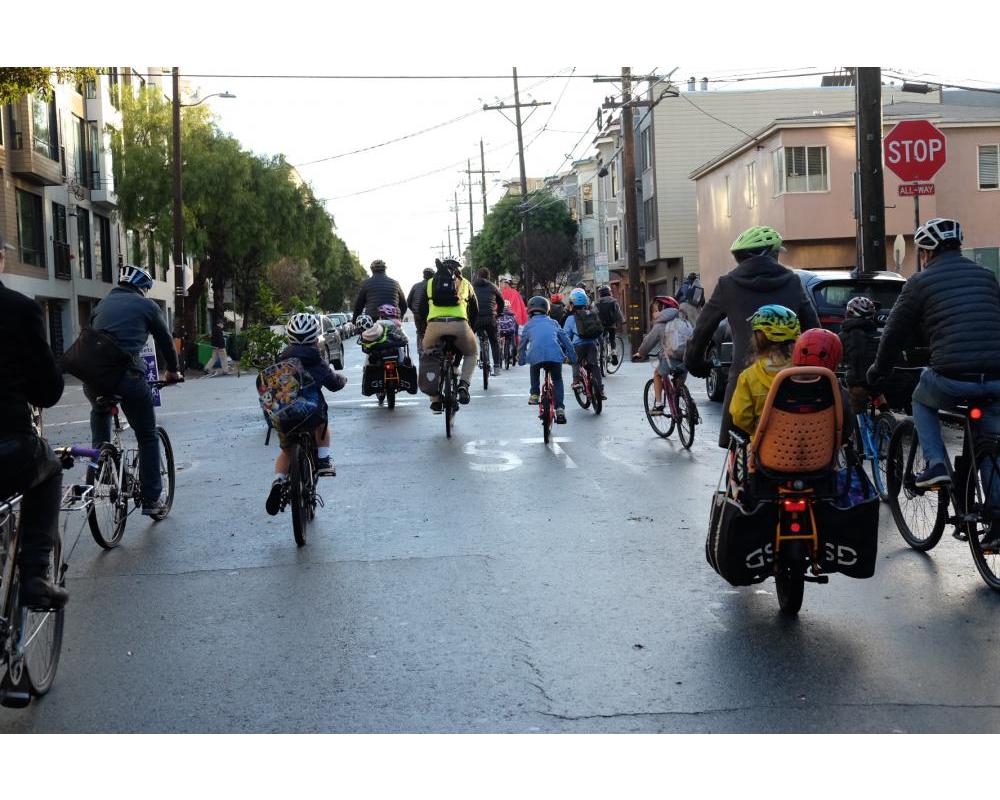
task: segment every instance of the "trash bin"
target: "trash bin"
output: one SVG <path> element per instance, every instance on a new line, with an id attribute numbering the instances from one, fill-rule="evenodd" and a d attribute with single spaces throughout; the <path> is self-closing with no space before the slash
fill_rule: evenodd
<path id="1" fill-rule="evenodd" d="M 210 341 L 198 340 L 197 349 L 198 360 L 202 367 L 209 363 L 212 356 L 213 349 Z"/>

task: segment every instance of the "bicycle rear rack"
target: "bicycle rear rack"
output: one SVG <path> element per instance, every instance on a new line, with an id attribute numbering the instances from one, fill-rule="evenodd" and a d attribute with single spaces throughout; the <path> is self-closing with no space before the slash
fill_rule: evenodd
<path id="1" fill-rule="evenodd" d="M 74 484 L 65 488 L 60 507 L 60 511 L 70 512 L 75 511 L 88 510 L 92 503 L 92 496 L 94 487 L 89 485 Z"/>

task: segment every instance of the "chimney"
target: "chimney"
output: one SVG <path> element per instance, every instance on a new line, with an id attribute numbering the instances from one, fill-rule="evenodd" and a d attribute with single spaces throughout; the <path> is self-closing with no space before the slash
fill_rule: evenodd
<path id="1" fill-rule="evenodd" d="M 696 90 L 696 78 L 693 76 L 688 78 L 688 91 L 693 92 Z"/>
<path id="2" fill-rule="evenodd" d="M 707 91 L 708 89 L 708 78 L 704 76 L 701 80 L 701 91 Z"/>

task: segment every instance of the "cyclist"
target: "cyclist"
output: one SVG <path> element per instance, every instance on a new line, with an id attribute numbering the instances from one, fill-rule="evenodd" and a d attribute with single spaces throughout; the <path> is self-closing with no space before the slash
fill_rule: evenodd
<path id="1" fill-rule="evenodd" d="M 408 307 L 406 298 L 399 283 L 386 275 L 386 263 L 380 259 L 376 259 L 370 264 L 371 276 L 361 284 L 354 308 L 354 321 L 364 313 L 371 317 L 376 317 L 378 307 L 385 304 L 391 304 L 397 306 L 400 310 L 401 314 L 405 314 Z"/>
<path id="2" fill-rule="evenodd" d="M 1000 287 L 993 273 L 961 255 L 963 235 L 960 223 L 955 219 L 933 218 L 917 228 L 914 239 L 924 268 L 908 279 L 892 309 L 882 334 L 874 364 L 867 371 L 868 384 L 875 384 L 890 373 L 895 358 L 915 331 L 922 331 L 929 345 L 929 367 L 924 370 L 913 393 L 912 404 L 914 423 L 928 466 L 914 478 L 916 486 L 922 488 L 950 483 L 938 411 L 955 409 L 962 401 L 994 400 L 1000 397 Z M 979 430 L 1000 435 L 1000 403 L 986 402 Z"/>
<path id="3" fill-rule="evenodd" d="M 748 319 L 764 304 L 780 304 L 795 312 L 803 329 L 819 327 L 818 317 L 797 276 L 778 262 L 776 256 L 782 245 L 781 235 L 771 227 L 755 226 L 741 233 L 730 248 L 739 266 L 720 278 L 707 304 L 701 309 L 685 355 L 685 365 L 693 376 L 706 377 L 711 366 L 705 359 L 707 349 L 720 322 L 728 316 L 733 338 L 733 358 L 727 382 L 718 446 L 728 448 L 731 419 L 728 411 L 739 373 L 747 363 L 747 355 L 751 342 L 752 332 Z"/>
<path id="4" fill-rule="evenodd" d="M 92 328 L 110 333 L 115 337 L 120 348 L 132 357 L 132 363 L 111 394 L 120 397 L 120 405 L 135 434 L 139 450 L 139 472 L 143 515 L 159 520 L 166 509 L 159 499 L 162 489 L 159 446 L 151 388 L 147 382 L 144 364 L 139 354 L 152 334 L 158 354 L 167 365 L 162 379 L 168 382 L 179 381 L 177 357 L 170 334 L 158 305 L 145 295 L 153 286 L 153 277 L 141 267 L 126 264 L 120 268 L 119 283 L 97 306 L 91 317 Z M 92 386 L 84 385 L 84 393 L 92 405 L 90 419 L 93 448 L 98 448 L 111 439 L 111 414 L 107 404 L 97 402 L 99 394 Z"/>
<path id="5" fill-rule="evenodd" d="M 846 304 L 846 316 L 840 332 L 846 370 L 845 378 L 850 398 L 850 406 L 853 413 L 858 414 L 864 411 L 873 388 L 867 384 L 867 370 L 874 362 L 878 346 L 878 327 L 875 320 L 876 310 L 875 304 L 870 298 L 863 296 L 855 296 Z"/>
<path id="6" fill-rule="evenodd" d="M 560 292 L 550 295 L 550 306 L 548 315 L 557 322 L 561 327 L 564 322 L 567 312 L 566 306 L 563 300 L 563 296 Z"/>
<path id="7" fill-rule="evenodd" d="M 476 296 L 469 282 L 461 277 L 461 264 L 454 259 L 436 260 L 436 274 L 427 281 L 426 294 L 416 311 L 427 319 L 427 327 L 424 337 L 424 351 L 430 351 L 438 344 L 443 336 L 455 336 L 455 348 L 463 355 L 458 394 L 458 402 L 467 405 L 470 401 L 469 389 L 471 378 L 477 366 L 477 342 L 469 321 L 478 318 L 478 306 Z M 431 411 L 437 415 L 444 410 L 439 394 L 431 395 Z"/>
<path id="8" fill-rule="evenodd" d="M 527 321 L 527 313 L 524 301 L 519 292 L 513 288 L 510 276 L 501 276 L 500 280 L 501 286 L 501 291 L 503 298 L 511 303 L 511 308 L 519 325 L 524 325 Z"/>
<path id="9" fill-rule="evenodd" d="M 564 401 L 564 386 L 562 376 L 562 365 L 565 358 L 574 364 L 576 360 L 576 354 L 568 334 L 549 314 L 549 302 L 542 296 L 533 296 L 527 303 L 529 319 L 523 329 L 518 354 L 518 365 L 530 364 L 530 388 L 529 405 L 538 405 L 540 396 L 540 374 L 543 367 L 547 370 L 553 382 L 556 422 L 560 424 L 566 424 Z"/>
<path id="10" fill-rule="evenodd" d="M 283 361 L 293 358 L 298 358 L 303 367 L 312 377 L 318 389 L 318 406 L 310 425 L 313 429 L 317 445 L 318 457 L 316 474 L 320 477 L 337 475 L 330 456 L 330 436 L 328 424 L 328 408 L 322 391 L 323 387 L 332 392 L 339 391 L 347 384 L 347 378 L 322 361 L 318 345 L 321 329 L 320 319 L 313 314 L 297 313 L 292 316 L 286 326 L 286 333 L 290 344 L 278 356 L 277 361 Z M 279 442 L 281 449 L 275 461 L 275 477 L 265 504 L 266 513 L 273 516 L 279 512 L 283 486 L 288 479 L 290 464 L 285 436 L 279 430 Z"/>
<path id="11" fill-rule="evenodd" d="M 594 302 L 594 307 L 598 314 L 605 329 L 608 351 L 611 355 L 613 365 L 617 363 L 617 352 L 615 348 L 615 343 L 617 335 L 617 324 L 625 324 L 625 318 L 618 302 L 612 295 L 611 287 L 607 284 L 602 284 L 598 289 L 598 299 Z"/>
<path id="12" fill-rule="evenodd" d="M 417 314 L 416 309 L 418 307 L 420 300 L 426 293 L 426 284 L 429 279 L 433 277 L 435 269 L 428 267 L 423 270 L 423 278 L 412 286 L 406 300 L 407 305 L 413 313 L 417 334 L 417 348 L 418 354 L 422 348 L 422 343 L 423 337 L 426 327 L 426 319 Z"/>
<path id="13" fill-rule="evenodd" d="M 20 509 L 21 544 L 17 558 L 21 577 L 21 603 L 29 607 L 55 609 L 63 607 L 69 598 L 66 590 L 54 584 L 49 571 L 52 549 L 59 534 L 58 519 L 62 490 L 62 468 L 45 440 L 36 435 L 32 424 L 31 405 L 47 408 L 54 406 L 62 396 L 64 385 L 63 377 L 47 341 L 43 313 L 39 303 L 0 284 L 0 367 L 5 378 L 0 384 L 0 500 L 19 493 L 22 497 Z M 6 243 L 0 234 L 0 275 L 4 271 Z"/>
<path id="14" fill-rule="evenodd" d="M 565 322 L 564 327 L 574 346 L 577 358 L 573 366 L 573 388 L 578 389 L 581 385 L 579 370 L 582 362 L 587 364 L 593 390 L 602 400 L 607 399 L 604 390 L 599 363 L 599 342 L 604 333 L 598 314 L 590 308 L 586 292 L 580 288 L 575 288 L 570 295 L 570 311 Z"/>
<path id="15" fill-rule="evenodd" d="M 497 326 L 497 316 L 505 308 L 505 300 L 498 287 L 489 280 L 490 274 L 488 268 L 484 267 L 477 271 L 473 284 L 473 288 L 477 298 L 478 312 L 475 324 L 475 331 L 477 335 L 484 331 L 487 335 L 492 353 L 493 361 L 493 377 L 499 376 L 500 360 L 500 351 Z M 484 361 L 488 355 L 483 354 Z"/>
<path id="16" fill-rule="evenodd" d="M 518 324 L 515 316 L 511 308 L 510 301 L 505 300 L 503 309 L 497 320 L 497 328 L 503 344 L 504 354 L 507 347 L 512 347 L 516 349 L 518 341 Z M 510 344 L 505 343 L 509 338 Z"/>
<path id="17" fill-rule="evenodd" d="M 733 426 L 752 437 L 762 413 L 769 390 L 777 373 L 790 365 L 795 341 L 801 333 L 800 323 L 796 314 L 789 308 L 775 304 L 761 306 L 750 318 L 749 323 L 753 332 L 750 356 L 751 364 L 738 377 L 729 408 Z"/>
<path id="18" fill-rule="evenodd" d="M 650 416 L 663 416 L 665 407 L 663 389 L 663 381 L 675 375 L 678 384 L 683 382 L 687 374 L 683 360 L 683 347 L 672 347 L 667 329 L 677 320 L 684 321 L 687 335 L 691 333 L 691 326 L 685 315 L 680 310 L 676 300 L 668 296 L 657 296 L 654 300 L 657 310 L 657 315 L 653 326 L 632 358 L 633 361 L 645 361 L 653 349 L 659 347 L 659 360 L 653 371 L 654 391 L 654 405 L 650 412 Z"/>
<path id="19" fill-rule="evenodd" d="M 378 308 L 379 320 L 363 332 L 368 334 L 364 341 L 370 345 L 373 341 L 378 341 L 380 345 L 396 346 L 397 350 L 398 360 L 401 365 L 409 363 L 406 354 L 406 348 L 408 344 L 408 338 L 402 328 L 399 309 L 395 305 L 387 304 Z M 369 363 L 372 363 L 373 351 L 381 348 L 367 347 L 365 352 L 369 352 Z M 372 328 L 379 328 L 380 332 L 376 335 Z M 376 361 L 381 360 L 376 357 Z"/>

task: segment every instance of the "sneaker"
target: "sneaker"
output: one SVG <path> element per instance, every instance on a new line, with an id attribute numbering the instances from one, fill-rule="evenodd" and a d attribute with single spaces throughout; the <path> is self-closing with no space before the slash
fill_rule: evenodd
<path id="1" fill-rule="evenodd" d="M 566 424 L 567 421 L 564 408 L 556 408 L 556 416 L 555 420 L 557 424 Z"/>
<path id="2" fill-rule="evenodd" d="M 914 476 L 914 483 L 917 488 L 930 488 L 936 486 L 951 484 L 951 480 L 947 468 L 942 464 L 938 464 L 929 467 L 920 473 Z"/>
<path id="3" fill-rule="evenodd" d="M 575 391 L 580 390 L 584 387 L 581 381 L 574 381 L 571 385 L 571 389 Z"/>
<path id="4" fill-rule="evenodd" d="M 492 373 L 492 377 L 498 377 L 500 372 L 500 367 L 495 365 L 493 368 Z"/>
<path id="5" fill-rule="evenodd" d="M 158 500 L 151 503 L 143 502 L 141 514 L 152 518 L 157 522 L 165 518 L 169 510 L 165 504 Z"/>
<path id="6" fill-rule="evenodd" d="M 317 477 L 327 477 L 336 476 L 336 468 L 329 456 L 324 458 L 317 458 Z"/>
<path id="7" fill-rule="evenodd" d="M 68 592 L 63 588 L 54 584 L 50 579 L 47 567 L 25 566 L 21 568 L 20 597 L 22 605 L 32 609 L 44 610 L 48 611 L 62 609 L 68 601 Z"/>
<path id="8" fill-rule="evenodd" d="M 610 357 L 610 362 L 612 366 L 616 366 L 619 362 L 619 358 L 617 352 L 613 352 Z"/>
<path id="9" fill-rule="evenodd" d="M 608 399 L 606 394 L 603 390 L 599 392 L 599 397 L 602 401 Z"/>
<path id="10" fill-rule="evenodd" d="M 469 391 L 469 384 L 464 381 L 460 381 L 458 388 L 458 402 L 463 405 L 469 404 L 471 399 Z"/>
<path id="11" fill-rule="evenodd" d="M 650 411 L 650 416 L 663 416 L 665 407 L 663 404 L 654 404 L 653 408 Z"/>
<path id="12" fill-rule="evenodd" d="M 528 404 L 531 405 L 538 405 L 540 401 L 540 395 L 537 393 L 531 393 L 529 397 Z"/>
<path id="13" fill-rule="evenodd" d="M 441 414 L 443 411 L 443 404 L 441 400 L 431 401 L 430 407 L 433 414 Z"/>
<path id="14" fill-rule="evenodd" d="M 280 508 L 283 491 L 286 479 L 282 478 L 275 478 L 266 501 L 265 506 L 266 511 L 269 515 L 274 516 L 279 512 Z"/>

